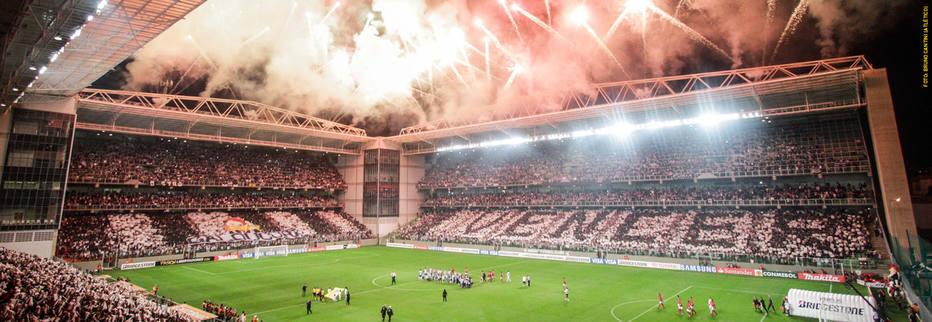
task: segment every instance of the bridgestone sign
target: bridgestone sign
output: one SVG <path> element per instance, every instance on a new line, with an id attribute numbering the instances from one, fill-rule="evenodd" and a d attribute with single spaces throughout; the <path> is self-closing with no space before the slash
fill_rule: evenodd
<path id="1" fill-rule="evenodd" d="M 787 278 L 788 279 L 796 279 L 798 278 L 797 273 L 793 272 L 777 271 L 771 271 L 765 270 L 762 272 L 762 276 L 767 277 Z"/>
<path id="2" fill-rule="evenodd" d="M 788 294 L 788 298 L 790 305 L 790 315 L 795 316 L 806 317 L 829 321 L 869 322 L 874 320 L 875 313 L 871 307 L 875 303 L 873 298 L 867 299 L 871 302 L 870 306 L 865 300 L 859 296 L 791 289 Z"/>

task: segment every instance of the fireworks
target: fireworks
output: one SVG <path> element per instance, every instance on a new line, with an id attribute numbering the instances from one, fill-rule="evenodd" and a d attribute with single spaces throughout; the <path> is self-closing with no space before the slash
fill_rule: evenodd
<path id="1" fill-rule="evenodd" d="M 776 1 L 778 0 L 767 0 L 767 7 L 766 20 L 767 24 L 769 24 L 773 21 L 776 9 Z"/>
<path id="2" fill-rule="evenodd" d="M 477 18 L 474 22 L 474 25 L 482 31 L 485 35 L 495 46 L 509 57 L 513 58 L 514 56 L 504 46 L 499 40 L 491 31 L 486 28 L 481 20 Z"/>
<path id="3" fill-rule="evenodd" d="M 619 69 L 630 78 L 630 76 L 608 46 L 605 44 L 588 24 L 589 15 L 588 11 L 585 7 L 581 6 L 575 9 L 570 14 L 569 18 L 572 23 L 579 25 L 585 29 L 594 39 L 601 50 L 609 57 L 610 57 Z"/>
<path id="4" fill-rule="evenodd" d="M 616 31 L 620 25 L 629 15 L 638 14 L 642 16 L 642 22 L 644 22 L 648 13 L 647 10 L 654 7 L 654 6 L 651 0 L 629 0 L 625 2 L 624 8 L 622 11 L 617 17 L 603 38 L 607 41 Z"/>
<path id="5" fill-rule="evenodd" d="M 622 0 L 600 1 L 574 0 L 474 0 L 470 1 L 382 0 L 355 2 L 328 0 L 257 2 L 253 0 L 208 0 L 202 7 L 141 50 L 131 66 L 131 89 L 162 80 L 156 77 L 171 77 L 178 83 L 178 75 L 166 74 L 166 70 L 184 71 L 182 88 L 195 76 L 208 82 L 204 95 L 210 95 L 228 84 L 255 100 L 277 103 L 289 108 L 311 105 L 341 110 L 354 115 L 379 112 L 387 104 L 410 105 L 403 100 L 412 97 L 425 108 L 423 119 L 449 114 L 461 114 L 461 103 L 475 108 L 517 106 L 525 99 L 542 100 L 585 88 L 593 82 L 636 77 L 681 72 L 693 67 L 714 68 L 753 54 L 755 63 L 778 57 L 778 51 L 786 51 L 809 8 L 809 0 L 798 0 L 798 5 L 766 0 L 750 5 L 735 5 L 724 0 Z M 776 33 L 784 17 L 778 17 L 784 6 L 797 6 L 781 35 Z M 182 51 L 177 44 L 189 34 L 195 35 Z M 723 57 L 718 63 L 701 61 L 711 55 Z M 517 87 L 531 89 L 518 93 Z"/>
<path id="6" fill-rule="evenodd" d="M 531 14 L 522 8 L 516 3 L 511 5 L 511 9 L 521 14 L 533 22 L 538 25 L 549 33 L 556 38 L 563 40 L 566 40 L 559 33 L 548 24 L 544 22 L 535 16 Z"/>
<path id="7" fill-rule="evenodd" d="M 508 89 L 513 83 L 514 82 L 517 75 L 523 73 L 525 70 L 522 64 L 515 64 L 511 69 L 511 73 L 504 86 L 503 85 L 503 89 Z"/>
<path id="8" fill-rule="evenodd" d="M 774 61 L 778 53 L 781 46 L 787 38 L 793 34 L 796 30 L 803 17 L 807 12 L 809 3 L 808 0 L 800 0 L 799 4 L 795 8 L 789 19 L 785 28 L 781 34 L 780 38 L 775 46 L 770 58 L 770 61 Z"/>
<path id="9" fill-rule="evenodd" d="M 337 8 L 341 6 L 341 4 L 338 0 L 338 2 L 335 2 L 328 12 L 325 14 L 320 23 L 324 23 L 335 11 Z"/>
<path id="10" fill-rule="evenodd" d="M 486 77 L 487 81 L 491 81 L 491 71 L 489 54 L 490 50 L 490 39 L 489 37 L 485 37 L 483 38 L 484 46 L 484 51 L 485 69 Z"/>
<path id="11" fill-rule="evenodd" d="M 523 43 L 523 36 L 522 36 L 515 20 L 508 7 L 507 2 L 506 0 L 498 0 L 498 2 L 501 6 L 502 8 L 505 12 L 515 32 L 522 41 Z"/>
<path id="12" fill-rule="evenodd" d="M 654 6 L 651 5 L 645 8 L 656 14 L 663 20 L 671 24 L 687 34 L 692 39 L 710 49 L 729 61 L 734 62 L 734 59 L 729 54 L 696 31 L 677 19 L 671 16 L 662 10 Z"/>
<path id="13" fill-rule="evenodd" d="M 266 26 L 257 33 L 243 42 L 243 45 L 247 44 L 261 37 L 269 31 L 270 31 L 270 26 Z"/>

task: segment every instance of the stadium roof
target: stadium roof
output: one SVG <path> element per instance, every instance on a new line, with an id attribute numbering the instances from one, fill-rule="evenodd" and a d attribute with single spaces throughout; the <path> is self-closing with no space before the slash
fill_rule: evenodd
<path id="1" fill-rule="evenodd" d="M 361 143 L 372 139 L 361 129 L 256 102 L 239 100 L 113 90 L 85 89 L 78 94 L 77 117 L 76 127 L 80 129 L 118 132 L 132 134 L 162 136 L 188 139 L 240 143 L 349 154 L 356 154 Z"/>
<path id="2" fill-rule="evenodd" d="M 23 93 L 49 94 L 70 96 L 77 93 L 92 83 L 201 4 L 205 0 L 35 0 L 31 1 L 2 1 L 5 9 L 15 10 L 18 20 L 14 31 L 3 41 L 3 72 L 0 76 L 0 102 L 8 106 Z"/>
<path id="3" fill-rule="evenodd" d="M 515 134 L 543 134 L 598 127 L 618 120 L 621 115 L 627 116 L 645 111 L 672 113 L 674 117 L 688 117 L 695 108 L 705 104 L 719 106 L 722 112 L 754 112 L 764 116 L 804 113 L 862 106 L 858 71 L 873 68 L 862 56 L 847 57 L 779 65 L 600 84 L 595 87 L 592 95 L 572 95 L 563 100 L 563 111 L 532 115 L 525 115 L 507 119 L 473 124 L 440 123 L 403 129 L 401 134 L 385 139 L 403 144 L 405 154 L 432 153 L 443 145 L 475 142 Z M 113 90 L 85 89 L 78 94 L 78 129 L 84 129 L 249 144 L 267 145 L 346 154 L 358 154 L 363 143 L 373 140 L 364 130 L 300 113 L 249 101 Z"/>
<path id="4" fill-rule="evenodd" d="M 448 139 L 470 142 L 483 138 L 490 133 L 501 136 L 503 132 L 510 135 L 516 130 L 537 132 L 542 127 L 555 131 L 572 131 L 578 122 L 604 121 L 616 119 L 623 113 L 665 109 L 680 113 L 691 107 L 714 102 L 728 102 L 732 105 L 741 106 L 741 112 L 760 111 L 766 115 L 774 115 L 853 107 L 861 104 L 858 86 L 859 79 L 858 70 L 873 68 L 863 56 L 846 57 L 778 65 L 610 83 L 597 84 L 591 94 L 571 95 L 563 99 L 563 110 L 555 112 L 533 115 L 520 115 L 509 119 L 472 124 L 464 123 L 438 122 L 403 129 L 400 135 L 390 138 L 396 142 L 406 144 L 406 153 L 429 153 L 435 151 L 439 142 Z"/>

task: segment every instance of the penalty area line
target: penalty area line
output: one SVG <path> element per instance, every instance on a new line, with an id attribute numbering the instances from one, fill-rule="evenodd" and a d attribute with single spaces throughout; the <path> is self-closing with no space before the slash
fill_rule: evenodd
<path id="1" fill-rule="evenodd" d="M 614 312 L 618 307 L 629 304 L 644 302 L 649 302 L 654 300 L 637 300 L 629 301 L 617 304 L 611 308 L 610 312 L 613 317 L 618 321 L 624 321 L 618 317 L 617 316 Z"/>
<path id="2" fill-rule="evenodd" d="M 633 321 L 637 319 L 651 311 L 655 309 L 659 304 L 655 304 L 648 309 L 644 311 L 628 321 L 629 322 Z M 691 285 L 683 289 L 664 300 L 664 303 L 677 296 L 687 291 L 693 287 L 693 285 Z"/>

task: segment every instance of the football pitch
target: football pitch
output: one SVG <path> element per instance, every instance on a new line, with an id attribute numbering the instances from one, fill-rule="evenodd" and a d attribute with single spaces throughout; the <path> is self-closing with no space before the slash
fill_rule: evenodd
<path id="1" fill-rule="evenodd" d="M 790 287 L 828 292 L 853 293 L 841 284 L 774 278 L 759 278 L 706 273 L 673 271 L 480 255 L 473 255 L 380 247 L 365 247 L 358 249 L 228 261 L 166 266 L 113 273 L 147 289 L 157 284 L 160 293 L 177 302 L 199 307 L 202 299 L 229 305 L 252 316 L 257 313 L 263 321 L 380 321 L 379 310 L 383 304 L 391 305 L 395 312 L 394 321 L 738 321 L 811 321 L 808 319 L 787 317 L 779 313 L 766 315 L 753 311 L 751 298 L 772 296 L 777 308 Z M 426 267 L 447 270 L 454 266 L 459 271 L 468 268 L 476 281 L 472 289 L 462 289 L 455 285 L 418 280 L 417 271 Z M 352 303 L 314 302 L 312 315 L 305 315 L 305 299 L 301 295 L 301 287 L 305 282 L 311 288 L 349 287 Z M 694 296 L 698 313 L 693 319 L 677 315 L 675 295 L 681 296 L 684 302 Z M 484 283 L 479 280 L 478 272 L 496 270 L 496 282 Z M 711 319 L 706 303 L 710 296 L 715 300 L 719 316 Z M 562 280 L 565 276 L 570 290 L 570 301 L 564 304 Z M 499 272 L 511 272 L 512 283 L 498 282 Z M 666 309 L 657 310 L 657 292 L 664 294 Z M 532 287 L 522 287 L 521 275 L 531 275 Z M 390 275 L 393 271 L 398 273 L 397 285 L 390 285 Z M 445 288 L 449 292 L 447 304 L 442 302 L 441 292 Z"/>

